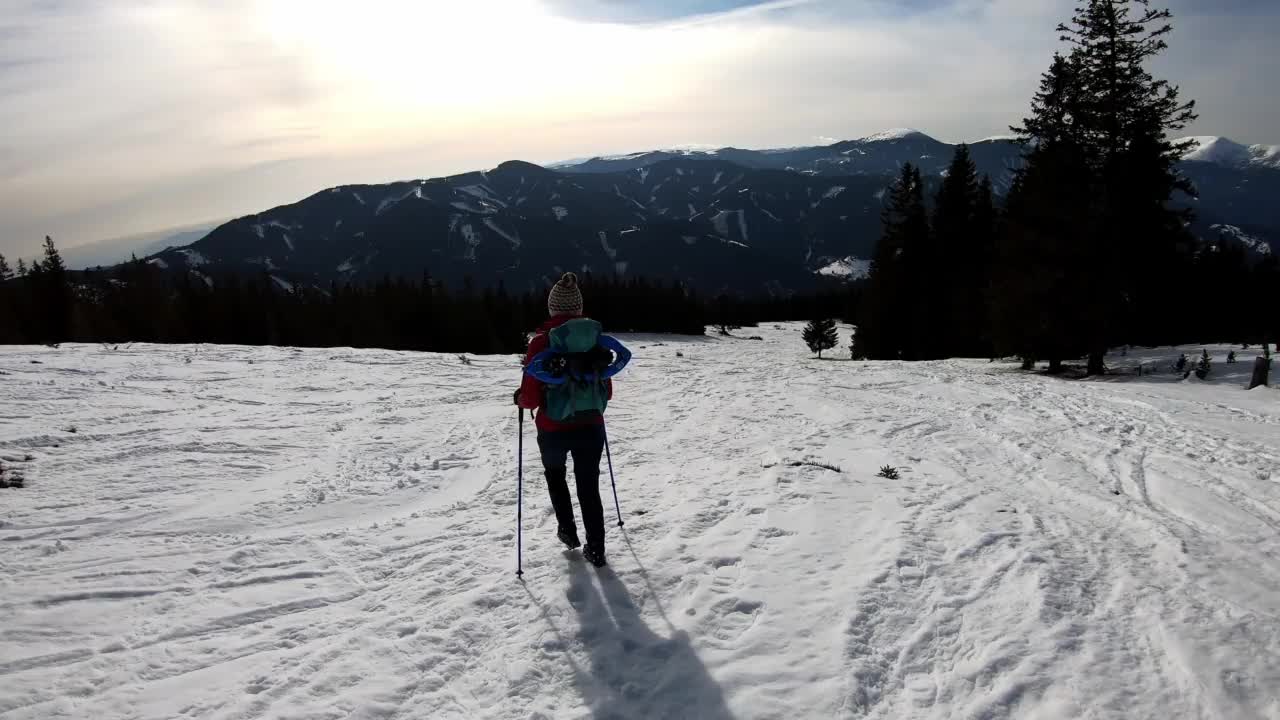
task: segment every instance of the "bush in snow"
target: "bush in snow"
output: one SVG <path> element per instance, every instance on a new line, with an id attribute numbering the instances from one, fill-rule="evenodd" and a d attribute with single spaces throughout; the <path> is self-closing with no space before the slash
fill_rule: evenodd
<path id="1" fill-rule="evenodd" d="M 803 331 L 802 336 L 809 349 L 821 358 L 823 351 L 834 348 L 838 343 L 838 333 L 834 319 L 818 319 L 809 322 Z"/>
<path id="2" fill-rule="evenodd" d="M 894 480 L 900 479 L 900 473 L 898 469 L 892 466 L 887 465 L 882 467 L 877 475 L 877 477 Z"/>
<path id="3" fill-rule="evenodd" d="M 1271 365 L 1271 357 L 1269 344 L 1264 344 L 1264 352 L 1263 356 L 1256 358 L 1251 380 L 1249 387 L 1250 390 L 1260 386 L 1266 386 L 1269 382 L 1269 376 Z"/>
<path id="4" fill-rule="evenodd" d="M 1195 370 L 1195 374 L 1199 379 L 1204 380 L 1208 377 L 1211 369 L 1211 360 L 1207 351 L 1207 349 L 1203 349 L 1201 358 L 1198 361 Z"/>
<path id="5" fill-rule="evenodd" d="M 1235 364 L 1237 360 L 1236 352 L 1232 349 L 1228 354 L 1226 361 L 1227 364 Z"/>

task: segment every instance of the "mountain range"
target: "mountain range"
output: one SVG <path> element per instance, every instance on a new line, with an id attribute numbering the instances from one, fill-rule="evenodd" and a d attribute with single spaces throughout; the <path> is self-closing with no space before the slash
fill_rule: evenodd
<path id="1" fill-rule="evenodd" d="M 804 289 L 863 276 L 880 234 L 880 214 L 888 187 L 904 162 L 917 163 L 936 186 L 956 148 L 914 130 L 894 130 L 832 145 L 769 150 L 663 150 L 567 162 L 545 167 L 513 160 L 491 170 L 435 179 L 330 188 L 300 201 L 227 222 L 191 245 L 166 249 L 147 259 L 157 266 L 194 272 L 207 280 L 220 271 L 266 271 L 284 289 L 298 283 L 359 282 L 425 272 L 450 284 L 503 285 L 520 290 L 542 287 L 564 271 L 683 280 L 708 292 Z M 1196 211 L 1195 232 L 1208 240 L 1226 236 L 1246 245 L 1257 257 L 1280 249 L 1280 147 L 1244 146 L 1219 137 L 1198 137 L 1180 167 L 1199 189 L 1199 198 L 1179 199 Z M 992 138 L 969 145 L 980 172 L 990 175 L 998 193 L 1007 191 L 1023 149 L 1010 138 Z"/>

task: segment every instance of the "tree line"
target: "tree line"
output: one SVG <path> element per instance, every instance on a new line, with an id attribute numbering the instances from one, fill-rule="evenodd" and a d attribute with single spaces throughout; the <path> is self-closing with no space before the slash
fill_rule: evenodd
<path id="1" fill-rule="evenodd" d="M 1196 119 L 1194 102 L 1182 102 L 1178 88 L 1151 75 L 1146 64 L 1166 49 L 1172 13 L 1151 8 L 1146 0 L 1084 0 L 1060 30 L 1068 49 L 1056 55 L 1031 103 L 1031 114 L 1014 131 L 1025 148 L 1024 161 L 999 209 L 988 177 L 979 178 L 967 148 L 960 145 L 930 208 L 919 169 L 906 165 L 895 183 L 883 215 L 884 230 L 859 316 L 855 355 L 875 359 L 923 360 L 959 356 L 1020 356 L 1028 366 L 1040 359 L 1059 370 L 1064 360 L 1086 357 L 1088 373 L 1101 373 L 1106 348 L 1123 343 L 1152 345 L 1211 340 L 1260 343 L 1276 337 L 1276 315 L 1265 300 L 1280 280 L 1280 268 L 1274 255 L 1250 264 L 1241 245 L 1226 237 L 1200 242 L 1188 229 L 1192 217 L 1176 203 L 1195 196 L 1195 188 L 1176 168 L 1187 148 L 1168 139 Z"/>
<path id="2" fill-rule="evenodd" d="M 504 287 L 478 289 L 469 281 L 459 288 L 449 288 L 424 273 L 418 278 L 388 277 L 368 284 L 332 283 L 327 286 L 289 286 L 267 274 L 248 276 L 172 272 L 136 259 L 115 268 L 77 272 L 67 270 L 52 240 L 46 238 L 42 259 L 13 271 L 0 255 L 0 344 L 91 342 L 203 343 L 327 347 L 342 346 L 485 354 L 523 352 L 528 333 L 547 319 L 546 292 L 509 293 Z M 703 334 L 708 323 L 727 330 L 766 321 L 796 319 L 824 313 L 848 313 L 853 293 L 843 291 L 785 297 L 744 298 L 725 294 L 706 298 L 678 283 L 586 275 L 582 279 L 587 312 L 612 332 Z"/>

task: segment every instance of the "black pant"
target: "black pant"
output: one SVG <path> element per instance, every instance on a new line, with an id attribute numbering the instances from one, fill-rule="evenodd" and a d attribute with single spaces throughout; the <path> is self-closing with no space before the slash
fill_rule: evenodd
<path id="1" fill-rule="evenodd" d="M 577 532 L 567 481 L 567 461 L 569 454 L 573 457 L 578 499 L 582 514 L 587 544 L 604 549 L 604 528 L 603 509 L 599 491 L 600 460 L 604 450 L 605 431 L 603 426 L 592 426 L 556 432 L 539 432 L 538 439 L 550 497 L 560 528 Z"/>

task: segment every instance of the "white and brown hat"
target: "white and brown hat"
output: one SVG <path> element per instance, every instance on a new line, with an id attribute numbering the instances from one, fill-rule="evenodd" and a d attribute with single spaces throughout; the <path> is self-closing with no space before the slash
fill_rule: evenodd
<path id="1" fill-rule="evenodd" d="M 578 316 L 583 314 L 584 301 L 580 289 L 577 276 L 571 272 L 566 272 L 551 290 L 548 299 L 548 311 L 551 316 Z"/>

